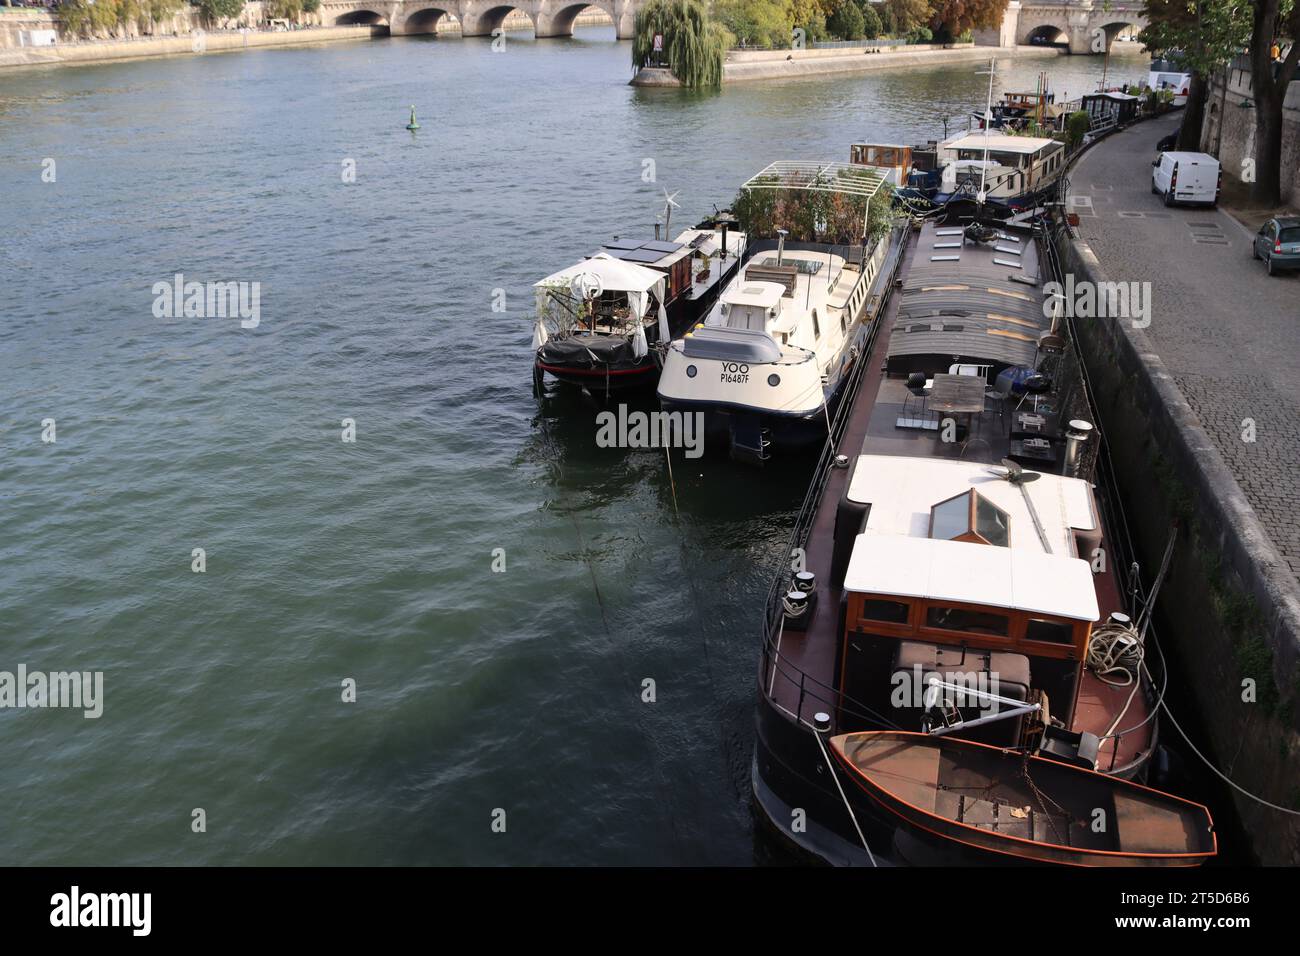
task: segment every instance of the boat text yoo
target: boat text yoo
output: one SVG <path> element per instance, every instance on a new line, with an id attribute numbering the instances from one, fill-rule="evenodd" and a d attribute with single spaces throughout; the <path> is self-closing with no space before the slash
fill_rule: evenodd
<path id="1" fill-rule="evenodd" d="M 866 234 L 873 199 L 888 208 L 888 193 L 878 195 L 886 177 L 879 169 L 840 163 L 776 162 L 743 185 L 737 211 L 750 202 L 751 219 L 771 228 L 760 242 L 752 225 L 750 255 L 741 272 L 725 288 L 707 318 L 668 346 L 658 392 L 664 410 L 703 413 L 707 437 L 723 441 L 733 457 L 762 462 L 775 450 L 804 448 L 824 442 L 834 402 L 858 360 L 875 282 L 890 246 L 888 234 L 872 238 Z M 791 240 L 785 223 L 808 238 L 804 241 Z M 819 236 L 838 241 L 814 241 Z"/>
<path id="2" fill-rule="evenodd" d="M 809 852 L 832 863 L 1009 861 L 1079 865 L 1194 866 L 1217 852 L 1212 823 L 1204 807 L 1140 784 L 1157 745 L 1160 666 L 1145 594 L 1125 552 L 1125 537 L 1106 482 L 1093 483 L 1104 441 L 1092 426 L 1087 378 L 1074 353 L 1070 326 L 1046 284 L 1061 279 L 1046 219 L 1026 224 L 949 226 L 927 221 L 911 237 L 860 375 L 853 378 L 796 526 L 791 555 L 774 580 L 765 617 L 753 779 L 757 807 L 772 827 Z"/>

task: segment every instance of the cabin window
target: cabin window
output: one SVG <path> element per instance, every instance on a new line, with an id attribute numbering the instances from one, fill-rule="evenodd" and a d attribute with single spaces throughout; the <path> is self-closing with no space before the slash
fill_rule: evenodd
<path id="1" fill-rule="evenodd" d="M 930 538 L 944 540 L 959 540 L 1005 547 L 1009 546 L 1009 515 L 976 491 L 972 490 L 934 505 L 931 510 Z"/>
<path id="2" fill-rule="evenodd" d="M 958 632 L 1005 637 L 1009 635 L 1009 619 L 1004 615 L 976 609 L 936 606 L 932 606 L 927 609 L 926 622 L 927 627 Z"/>
<path id="3" fill-rule="evenodd" d="M 1005 547 L 1009 546 L 1009 516 L 986 499 L 976 493 L 971 492 L 975 502 L 975 532 L 991 545 Z"/>
<path id="4" fill-rule="evenodd" d="M 877 599 L 865 599 L 862 606 L 861 619 L 870 621 L 905 625 L 909 622 L 910 606 L 907 602 Z"/>
<path id="5" fill-rule="evenodd" d="M 1025 636 L 1025 640 L 1057 644 L 1072 645 L 1074 641 L 1074 629 L 1071 623 L 1055 620 L 1028 618 Z"/>

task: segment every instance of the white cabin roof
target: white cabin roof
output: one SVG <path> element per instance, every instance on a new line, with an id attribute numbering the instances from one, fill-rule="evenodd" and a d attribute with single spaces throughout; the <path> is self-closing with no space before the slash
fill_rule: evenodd
<path id="1" fill-rule="evenodd" d="M 742 285 L 729 287 L 723 295 L 722 301 L 730 305 L 753 306 L 772 310 L 777 307 L 784 293 L 784 286 L 776 283 L 756 281 L 747 281 Z"/>
<path id="2" fill-rule="evenodd" d="M 1009 548 L 1043 554 L 1043 549 L 1020 488 L 991 473 L 986 465 L 966 461 L 885 455 L 864 455 L 859 458 L 847 496 L 855 502 L 872 504 L 864 534 L 928 539 L 931 507 L 973 489 L 1009 516 Z M 1098 527 L 1088 483 L 1080 479 L 1042 473 L 1039 479 L 1023 485 L 1030 495 L 1054 555 L 1073 555 L 1073 530 L 1094 531 Z M 979 545 L 990 550 L 1008 550 L 997 546 Z"/>
<path id="3" fill-rule="evenodd" d="M 567 286 L 577 277 L 593 277 L 603 291 L 631 292 L 642 293 L 660 286 L 664 279 L 664 273 L 614 258 L 602 252 L 549 276 L 534 285 L 538 288 Z"/>
<path id="4" fill-rule="evenodd" d="M 1046 147 L 1057 143 L 1055 139 L 1020 136 L 1013 136 L 995 133 L 987 134 L 981 131 L 948 141 L 942 145 L 947 149 L 973 149 L 1028 154 L 1036 153 Z"/>
<path id="5" fill-rule="evenodd" d="M 865 532 L 856 539 L 843 587 L 852 592 L 898 596 L 965 603 L 1058 616 L 1081 621 L 1097 621 L 1099 613 L 1090 564 L 1079 558 L 965 542 L 903 536 L 874 536 Z"/>

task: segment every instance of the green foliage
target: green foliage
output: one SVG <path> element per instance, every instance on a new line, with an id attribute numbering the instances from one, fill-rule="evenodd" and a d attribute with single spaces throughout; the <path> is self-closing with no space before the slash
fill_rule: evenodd
<path id="1" fill-rule="evenodd" d="M 65 33 L 84 36 L 109 35 L 115 32 L 123 32 L 132 23 L 142 24 L 169 16 L 180 8 L 182 0 L 94 0 L 65 0 L 59 10 Z"/>
<path id="2" fill-rule="evenodd" d="M 197 5 L 204 19 L 211 22 L 234 19 L 242 13 L 245 5 L 245 0 L 199 0 Z"/>
<path id="3" fill-rule="evenodd" d="M 1078 110 L 1068 116 L 1066 122 L 1067 144 L 1072 148 L 1078 147 L 1082 142 L 1084 137 L 1090 128 L 1090 116 L 1086 110 Z"/>
<path id="4" fill-rule="evenodd" d="M 789 239 L 793 241 L 816 241 L 849 244 L 860 243 L 862 238 L 864 214 L 868 212 L 865 199 L 839 193 L 793 189 L 753 189 L 741 191 L 731 207 L 748 236 L 774 238 L 777 228 L 789 229 Z M 891 188 L 887 182 L 871 200 L 867 225 L 868 237 L 875 238 L 887 231 L 893 217 Z M 825 228 L 818 231 L 817 224 L 823 224 Z"/>
<path id="5" fill-rule="evenodd" d="M 933 33 L 927 26 L 918 26 L 908 32 L 906 37 L 909 42 L 919 44 L 930 43 L 934 38 Z"/>
<path id="6" fill-rule="evenodd" d="M 885 0 L 884 7 L 892 14 L 893 24 L 887 24 L 890 33 L 901 36 L 910 34 L 918 28 L 927 26 L 931 18 L 930 0 Z"/>
<path id="7" fill-rule="evenodd" d="M 296 21 L 304 10 L 303 0 L 264 0 L 263 10 L 264 18 L 269 20 L 274 19 L 280 19 Z"/>
<path id="8" fill-rule="evenodd" d="M 321 4 L 321 0 L 303 0 L 302 5 L 303 12 L 308 13 L 314 13 L 318 11 Z"/>
<path id="9" fill-rule="evenodd" d="M 765 49 L 784 48 L 790 46 L 792 25 L 788 8 L 782 0 L 713 0 L 712 15 L 739 41 L 744 41 L 745 46 Z"/>
<path id="10" fill-rule="evenodd" d="M 995 28 L 1001 26 L 1008 0 L 935 0 L 929 23 L 948 40 L 970 30 Z"/>
<path id="11" fill-rule="evenodd" d="M 1156 55 L 1176 52 L 1190 71 L 1207 77 L 1249 43 L 1252 5 L 1249 0 L 1145 0 L 1143 12 L 1149 23 L 1139 34 L 1138 38 L 1149 51 Z"/>
<path id="12" fill-rule="evenodd" d="M 839 0 L 826 18 L 826 26 L 828 31 L 832 36 L 846 40 L 858 40 L 864 38 L 865 26 L 863 13 L 856 0 Z"/>
<path id="13" fill-rule="evenodd" d="M 863 36 L 867 39 L 877 39 L 885 30 L 880 16 L 873 5 L 868 2 L 862 6 L 863 23 L 864 21 Z"/>
<path id="14" fill-rule="evenodd" d="M 654 35 L 663 35 L 663 52 L 661 57 L 673 74 L 684 86 L 694 89 L 717 89 L 721 87 L 723 63 L 727 44 L 727 31 L 710 21 L 708 13 L 698 0 L 651 0 L 637 13 L 632 48 L 633 66 L 639 67 L 651 64 L 657 58 L 653 48 Z"/>
<path id="15" fill-rule="evenodd" d="M 826 8 L 831 0 L 786 0 L 791 29 L 800 28 L 805 32 L 804 39 L 809 42 L 826 39 L 829 35 L 826 24 Z"/>

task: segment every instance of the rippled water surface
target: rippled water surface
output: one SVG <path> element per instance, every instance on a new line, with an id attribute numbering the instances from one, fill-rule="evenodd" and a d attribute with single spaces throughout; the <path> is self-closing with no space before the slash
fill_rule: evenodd
<path id="1" fill-rule="evenodd" d="M 680 191 L 674 224 L 697 220 L 771 159 L 846 159 L 851 140 L 911 142 L 942 135 L 942 120 L 983 105 L 986 80 L 973 64 L 741 86 L 710 96 L 628 88 L 628 46 L 596 27 L 567 42 L 512 34 L 500 55 L 486 41 L 402 39 L 7 73 L 0 89 L 0 302 L 0 670 L 103 670 L 104 716 L 52 710 L 0 710 L 0 859 L 12 863 L 751 863 L 775 852 L 754 837 L 747 792 L 759 604 L 807 482 L 803 464 L 754 473 L 720 462 L 675 464 L 676 502 L 661 453 L 597 449 L 591 405 L 566 396 L 539 406 L 530 393 L 530 284 L 615 235 L 649 234 L 665 187 Z M 261 282 L 261 325 L 245 330 L 233 319 L 157 319 L 152 285 L 174 277 Z M 995 89 L 1031 88 L 1042 69 L 1071 97 L 1096 83 L 1099 58 L 1004 61 Z M 1111 59 L 1111 77 L 1140 78 L 1144 61 Z M 192 549 L 206 550 L 206 573 L 191 572 Z M 356 443 L 340 441 L 342 419 L 356 421 Z M 355 679 L 357 702 L 341 702 L 341 681 Z M 195 807 L 206 811 L 207 833 L 191 832 Z M 506 810 L 506 833 L 490 831 L 494 809 Z M 42 420 L 53 418 L 57 442 L 42 442 Z M 646 158 L 655 159 L 656 184 L 641 180 Z M 655 681 L 655 703 L 641 702 L 644 679 Z M 492 572 L 494 549 L 505 549 L 505 573 Z M 424 128 L 403 130 L 412 103 Z M 47 157 L 58 179 L 41 182 Z"/>

